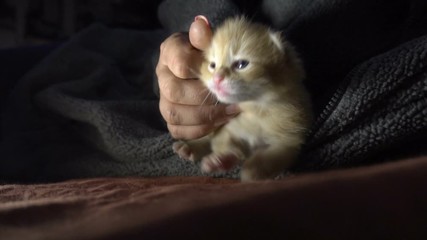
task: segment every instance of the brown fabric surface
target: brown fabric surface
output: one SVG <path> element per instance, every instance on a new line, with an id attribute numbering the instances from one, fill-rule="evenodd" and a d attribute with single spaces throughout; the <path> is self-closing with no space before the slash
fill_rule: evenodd
<path id="1" fill-rule="evenodd" d="M 0 239 L 184 239 L 217 239 L 221 238 L 250 239 L 427 239 L 427 157 L 423 157 L 367 167 L 291 176 L 281 180 L 241 184 L 235 180 L 198 177 L 125 178 L 86 179 L 48 184 L 26 185 L 0 185 Z"/>

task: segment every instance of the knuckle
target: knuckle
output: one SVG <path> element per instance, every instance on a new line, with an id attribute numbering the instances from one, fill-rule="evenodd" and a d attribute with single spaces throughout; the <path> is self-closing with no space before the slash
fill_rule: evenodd
<path id="1" fill-rule="evenodd" d="M 172 81 L 168 80 L 166 76 L 162 76 L 161 78 L 160 76 L 158 82 L 160 91 L 164 96 L 169 97 L 170 92 L 170 88 L 171 82 Z"/>
<path id="2" fill-rule="evenodd" d="M 179 78 L 183 79 L 188 78 L 189 74 L 189 67 L 185 57 L 183 54 L 176 54 L 176 55 L 172 57 L 171 64 L 171 66 L 169 66 L 174 75 Z"/>
<path id="3" fill-rule="evenodd" d="M 176 126 L 169 124 L 168 125 L 167 124 L 168 128 L 168 129 L 171 136 L 176 139 L 180 139 L 182 138 L 182 134 L 180 133 L 182 133 L 181 129 L 177 126 Z"/>
<path id="4" fill-rule="evenodd" d="M 163 70 L 162 63 L 161 65 L 160 58 L 156 66 L 155 71 L 156 74 L 159 80 L 160 80 L 160 77 Z"/>
<path id="5" fill-rule="evenodd" d="M 160 44 L 160 45 L 159 62 L 163 63 L 165 66 L 167 62 L 167 59 L 169 55 L 170 44 L 168 39 L 165 40 L 165 41 Z"/>
<path id="6" fill-rule="evenodd" d="M 194 131 L 192 133 L 192 137 L 193 139 L 200 138 L 206 135 L 210 132 L 210 128 L 209 125 L 201 125 L 194 129 Z"/>
<path id="7" fill-rule="evenodd" d="M 180 38 L 178 39 L 182 38 L 183 33 L 179 32 L 174 32 L 176 33 L 172 33 L 170 36 L 171 39 L 176 38 Z"/>
<path id="8" fill-rule="evenodd" d="M 160 105 L 160 111 L 162 116 L 165 120 L 167 123 L 171 124 L 178 125 L 182 123 L 182 117 L 173 105 L 174 104 L 168 104 L 167 102 L 163 101 L 162 101 Z"/>
<path id="9" fill-rule="evenodd" d="M 165 50 L 166 47 L 175 43 L 176 40 L 180 38 L 181 33 L 177 32 L 172 34 L 163 41 L 160 46 L 160 50 Z"/>
<path id="10" fill-rule="evenodd" d="M 173 124 L 178 125 L 182 123 L 182 118 L 179 113 L 180 112 L 176 111 L 176 108 L 168 108 L 166 111 L 166 113 L 168 116 L 170 123 Z"/>
<path id="11" fill-rule="evenodd" d="M 160 44 L 160 53 L 162 54 L 164 51 L 165 47 L 167 43 L 166 41 L 168 40 L 166 40 L 164 41 Z"/>
<path id="12" fill-rule="evenodd" d="M 160 96 L 159 107 L 160 112 L 165 121 L 168 122 L 167 115 L 165 109 L 165 107 L 167 104 L 162 96 Z"/>
<path id="13" fill-rule="evenodd" d="M 175 76 L 169 76 L 169 78 L 165 77 L 165 78 L 160 80 L 159 83 L 159 88 L 160 92 L 165 98 L 171 102 L 176 103 L 178 103 L 180 99 L 184 96 L 184 94 L 180 87 L 175 84 L 173 77 Z"/>

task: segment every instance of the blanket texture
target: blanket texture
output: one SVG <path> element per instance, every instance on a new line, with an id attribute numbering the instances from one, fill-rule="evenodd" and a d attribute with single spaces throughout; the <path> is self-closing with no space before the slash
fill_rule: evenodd
<path id="1" fill-rule="evenodd" d="M 0 239 L 15 240 L 56 240 L 147 239 L 292 239 L 357 240 L 400 239 L 423 240 L 427 234 L 427 188 L 426 184 L 427 158 L 419 158 L 354 169 L 327 171 L 319 173 L 301 174 L 282 180 L 240 184 L 237 180 L 201 177 L 99 178 L 67 181 L 58 183 L 18 185 L 12 184 L 0 186 Z"/>
<path id="2" fill-rule="evenodd" d="M 263 21 L 284 32 L 302 55 L 308 74 L 306 84 L 312 96 L 317 118 L 300 160 L 293 170 L 302 171 L 358 165 L 427 153 L 427 26 L 426 2 L 422 0 L 363 0 L 281 1 L 265 0 L 255 4 L 222 0 L 208 1 L 196 0 L 184 1 L 163 1 L 157 14 L 164 28 L 154 31 L 111 29 L 97 25 L 92 26 L 70 40 L 45 59 L 17 82 L 7 101 L 3 102 L 0 153 L 0 181 L 48 181 L 82 177 L 113 176 L 201 176 L 198 167 L 178 159 L 171 151 L 172 140 L 163 124 L 158 108 L 154 70 L 157 61 L 159 45 L 171 32 L 186 31 L 196 15 L 204 14 L 211 20 L 214 27 L 226 17 L 241 13 L 251 14 L 254 20 Z M 238 169 L 224 176 L 236 178 Z"/>

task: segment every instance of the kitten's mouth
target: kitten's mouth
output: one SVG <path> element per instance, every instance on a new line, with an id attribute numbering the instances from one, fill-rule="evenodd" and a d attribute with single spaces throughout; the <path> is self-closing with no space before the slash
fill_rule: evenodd
<path id="1" fill-rule="evenodd" d="M 220 89 L 216 89 L 216 94 L 223 97 L 226 97 L 230 95 L 228 91 L 223 88 L 218 88 Z"/>
<path id="2" fill-rule="evenodd" d="M 227 81 L 216 83 L 212 82 L 208 83 L 208 87 L 210 90 L 216 97 L 220 102 L 225 103 L 235 103 L 239 102 L 238 99 L 238 95 L 236 89 L 233 88 Z"/>
<path id="3" fill-rule="evenodd" d="M 230 91 L 224 87 L 218 86 L 216 86 L 211 89 L 214 94 L 216 95 L 217 99 L 221 102 L 228 103 L 233 102 L 232 99 L 232 93 L 230 93 Z"/>
<path id="4" fill-rule="evenodd" d="M 218 99 L 219 100 L 222 102 L 230 97 L 230 95 L 226 90 L 222 89 L 216 89 L 214 92 L 216 96 Z"/>

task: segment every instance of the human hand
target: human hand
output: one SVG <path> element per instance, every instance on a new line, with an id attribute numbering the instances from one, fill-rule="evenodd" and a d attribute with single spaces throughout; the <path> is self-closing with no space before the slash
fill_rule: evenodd
<path id="1" fill-rule="evenodd" d="M 213 130 L 229 121 L 229 119 L 237 115 L 239 111 L 237 105 L 230 105 L 218 104 L 216 99 L 196 76 L 203 60 L 203 55 L 202 51 L 208 47 L 212 37 L 212 32 L 210 28 L 208 20 L 202 16 L 197 16 L 189 29 L 189 34 L 179 33 L 174 33 L 161 44 L 159 61 L 156 68 L 160 92 L 160 100 L 159 105 L 160 111 L 167 124 L 168 129 L 172 136 L 177 139 L 192 139 L 199 138 L 209 133 Z"/>

